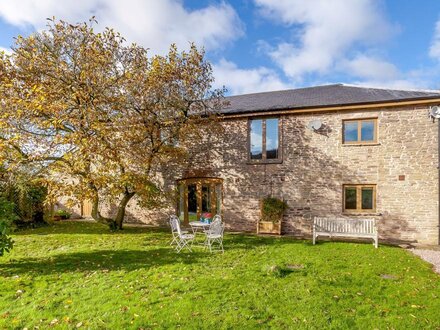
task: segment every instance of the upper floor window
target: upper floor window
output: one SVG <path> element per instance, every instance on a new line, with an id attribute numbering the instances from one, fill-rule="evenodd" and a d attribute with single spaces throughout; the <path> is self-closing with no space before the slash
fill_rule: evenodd
<path id="1" fill-rule="evenodd" d="M 373 143 L 377 142 L 377 118 L 371 119 L 345 120 L 343 122 L 343 144 L 352 144 Z"/>
<path id="2" fill-rule="evenodd" d="M 280 160 L 280 149 L 279 118 L 263 118 L 258 119 L 253 119 L 249 121 L 249 157 L 251 161 L 262 162 L 272 162 Z"/>

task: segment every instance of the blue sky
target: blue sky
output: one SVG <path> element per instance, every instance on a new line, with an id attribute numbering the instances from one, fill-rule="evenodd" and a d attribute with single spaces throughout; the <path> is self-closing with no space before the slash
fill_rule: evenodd
<path id="1" fill-rule="evenodd" d="M 183 50 L 190 40 L 206 49 L 208 58 L 213 65 L 217 87 L 225 85 L 231 94 L 236 94 L 293 88 L 340 82 L 379 87 L 411 89 L 439 89 L 440 82 L 440 0 L 279 0 L 211 1 L 147 0 L 38 0 L 0 0 L 0 47 L 8 51 L 13 43 L 14 36 L 25 35 L 44 28 L 46 18 L 52 16 L 72 22 L 84 21 L 95 14 L 101 28 L 108 25 L 121 32 L 128 40 L 137 42 L 151 49 L 151 53 L 163 53 L 173 41 Z"/>

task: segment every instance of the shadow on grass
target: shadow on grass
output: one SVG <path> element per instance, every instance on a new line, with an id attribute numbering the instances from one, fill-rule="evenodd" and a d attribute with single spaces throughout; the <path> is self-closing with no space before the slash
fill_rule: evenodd
<path id="1" fill-rule="evenodd" d="M 169 228 L 163 227 L 145 227 L 125 225 L 124 229 L 113 232 L 105 225 L 91 221 L 66 221 L 59 222 L 49 226 L 33 229 L 28 229 L 15 232 L 14 235 L 18 236 L 35 235 L 41 236 L 57 234 L 63 235 L 68 234 L 75 235 L 79 234 L 108 235 L 122 236 L 129 235 L 144 235 L 146 242 L 158 240 L 165 242 L 171 239 L 171 233 Z M 270 236 L 261 236 L 245 233 L 225 233 L 225 238 L 224 243 L 226 248 L 231 247 L 235 249 L 250 249 L 265 245 L 303 244 L 308 241 L 299 240 L 291 237 L 282 236 L 278 237 Z M 197 236 L 202 235 L 198 232 Z"/>
<path id="2" fill-rule="evenodd" d="M 159 233 L 168 232 L 169 228 L 164 228 L 136 226 L 132 226 L 128 224 L 124 225 L 123 230 L 111 231 L 107 225 L 102 224 L 92 221 L 78 221 L 73 220 L 69 221 L 62 221 L 46 226 L 40 228 L 19 230 L 13 233 L 18 236 L 27 235 L 39 235 L 62 234 L 108 234 L 131 235 L 136 235 L 155 232 Z"/>
<path id="3" fill-rule="evenodd" d="M 11 276 L 23 274 L 40 275 L 70 273 L 76 272 L 111 271 L 117 270 L 132 271 L 138 269 L 147 269 L 165 265 L 186 264 L 194 264 L 206 262 L 206 258 L 212 258 L 210 253 L 199 248 L 195 248 L 192 253 L 186 252 L 177 254 L 173 248 L 168 245 L 172 235 L 167 228 L 135 227 L 126 226 L 124 230 L 112 233 L 106 226 L 93 222 L 66 221 L 42 228 L 25 230 L 14 234 L 18 236 L 32 235 L 41 236 L 41 243 L 44 244 L 44 235 L 64 235 L 77 234 L 114 235 L 124 240 L 130 240 L 130 235 L 137 235 L 133 244 L 142 244 L 132 249 L 112 249 L 108 247 L 103 250 L 96 249 L 82 252 L 67 252 L 47 257 L 13 259 L 1 265 L 0 274 L 6 276 Z M 252 250 L 267 246 L 278 247 L 289 244 L 304 244 L 304 241 L 283 237 L 266 237 L 244 234 L 227 233 L 224 238 L 225 254 L 242 253 L 243 250 Z"/>
<path id="4" fill-rule="evenodd" d="M 12 260 L 8 263 L 2 264 L 0 270 L 0 274 L 4 276 L 11 276 L 23 274 L 43 275 L 78 272 L 85 272 L 100 271 L 104 272 L 122 270 L 127 271 L 131 271 L 139 269 L 145 269 L 174 264 L 196 264 L 208 256 L 208 254 L 194 250 L 191 254 L 187 251 L 177 254 L 174 249 L 170 248 L 160 248 L 148 250 L 104 250 L 63 254 L 56 255 L 48 258 L 25 258 L 17 260 Z"/>
<path id="5" fill-rule="evenodd" d="M 146 235 L 145 240 L 145 246 L 150 246 L 150 248 L 143 250 L 132 250 L 128 249 L 112 250 L 93 250 L 89 252 L 77 252 L 58 254 L 45 258 L 27 258 L 13 259 L 8 262 L 1 265 L 0 270 L 0 274 L 4 276 L 11 276 L 23 274 L 31 274 L 35 276 L 42 275 L 56 274 L 77 272 L 108 271 L 122 270 L 129 271 L 152 268 L 159 266 L 181 264 L 195 264 L 204 262 L 213 255 L 208 252 L 196 247 L 190 252 L 186 250 L 179 254 L 170 246 L 167 245 L 169 241 L 169 237 L 159 230 L 156 234 L 154 230 Z M 230 234 L 225 237 L 224 243 L 225 247 L 225 254 L 236 252 L 238 250 L 250 250 L 265 246 L 280 246 L 288 244 L 304 244 L 303 241 L 288 239 L 236 234 Z M 160 240 L 158 248 L 156 239 Z M 149 242 L 154 242 L 152 247 Z"/>

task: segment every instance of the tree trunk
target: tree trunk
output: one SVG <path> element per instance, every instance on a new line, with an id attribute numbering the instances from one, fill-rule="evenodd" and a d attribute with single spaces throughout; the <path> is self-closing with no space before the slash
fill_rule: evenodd
<path id="1" fill-rule="evenodd" d="M 96 193 L 92 201 L 92 210 L 91 214 L 92 218 L 98 222 L 103 223 L 109 225 L 110 228 L 114 227 L 114 221 L 113 219 L 102 216 L 99 211 L 99 198 L 98 193 Z"/>
<path id="2" fill-rule="evenodd" d="M 121 230 L 122 229 L 122 225 L 124 220 L 126 207 L 131 198 L 135 195 L 135 192 L 130 192 L 132 193 L 124 193 L 124 195 L 118 207 L 118 210 L 115 218 L 115 222 L 116 228 Z"/>
<path id="3" fill-rule="evenodd" d="M 98 222 L 106 224 L 113 230 L 119 229 L 121 231 L 124 219 L 126 207 L 128 203 L 131 199 L 136 193 L 133 192 L 129 193 L 124 193 L 123 197 L 118 206 L 116 217 L 114 218 L 103 217 L 99 211 L 99 196 L 97 192 L 93 199 L 92 210 L 91 214 L 92 218 Z"/>

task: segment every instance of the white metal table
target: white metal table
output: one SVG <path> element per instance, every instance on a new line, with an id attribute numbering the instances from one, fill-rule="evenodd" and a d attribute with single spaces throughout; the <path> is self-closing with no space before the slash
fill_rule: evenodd
<path id="1" fill-rule="evenodd" d="M 210 224 L 209 223 L 205 223 L 200 221 L 192 221 L 194 222 L 189 222 L 189 224 L 191 227 L 195 235 L 199 230 L 204 230 L 208 228 L 209 228 Z"/>
<path id="2" fill-rule="evenodd" d="M 210 224 L 199 221 L 192 221 L 194 222 L 189 222 L 189 224 L 195 236 L 195 240 L 197 237 L 197 232 L 207 230 L 205 229 L 209 229 Z M 199 244 L 204 246 L 204 243 L 201 243 Z"/>

